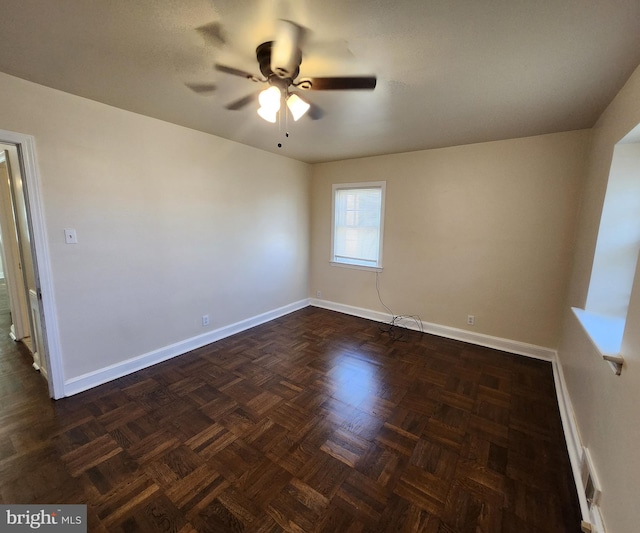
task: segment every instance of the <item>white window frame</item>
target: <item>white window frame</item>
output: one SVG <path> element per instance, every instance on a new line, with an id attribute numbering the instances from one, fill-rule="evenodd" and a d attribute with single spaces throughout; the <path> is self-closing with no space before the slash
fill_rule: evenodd
<path id="1" fill-rule="evenodd" d="M 383 247 L 384 226 L 385 212 L 386 181 L 378 181 L 374 182 L 342 183 L 332 185 L 332 207 L 331 230 L 331 250 L 330 263 L 335 266 L 367 270 L 382 271 Z M 380 217 L 379 230 L 378 257 L 375 265 L 368 265 L 342 258 L 337 257 L 335 252 L 336 216 L 336 193 L 340 190 L 349 190 L 351 189 L 355 190 L 366 189 L 379 189 L 381 193 Z"/>

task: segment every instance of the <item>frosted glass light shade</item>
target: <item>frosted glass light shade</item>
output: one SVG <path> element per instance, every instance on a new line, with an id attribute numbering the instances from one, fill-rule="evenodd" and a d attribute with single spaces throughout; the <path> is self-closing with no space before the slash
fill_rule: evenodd
<path id="1" fill-rule="evenodd" d="M 281 99 L 281 93 L 279 88 L 272 86 L 267 89 L 259 93 L 259 102 L 261 107 L 266 109 L 272 112 L 276 112 L 280 109 Z"/>
<path id="2" fill-rule="evenodd" d="M 268 122 L 275 123 L 276 121 L 278 109 L 274 110 L 263 107 L 260 107 L 257 111 L 258 115 Z"/>
<path id="3" fill-rule="evenodd" d="M 310 108 L 310 104 L 306 102 L 295 94 L 291 94 L 286 100 L 287 106 L 291 112 L 293 117 L 294 121 L 296 121 L 304 115 Z"/>

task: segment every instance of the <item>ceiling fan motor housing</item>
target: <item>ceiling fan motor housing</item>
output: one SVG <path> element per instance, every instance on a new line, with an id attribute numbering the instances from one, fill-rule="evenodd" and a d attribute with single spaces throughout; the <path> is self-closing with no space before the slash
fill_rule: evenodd
<path id="1" fill-rule="evenodd" d="M 256 50 L 256 55 L 259 63 L 259 67 L 261 72 L 265 78 L 270 79 L 274 76 L 292 81 L 294 79 L 299 75 L 299 69 L 302 59 L 302 51 L 298 48 L 295 49 L 295 59 L 294 57 L 295 66 L 292 72 L 288 72 L 287 66 L 277 67 L 275 72 L 272 70 L 271 65 L 272 52 L 274 43 L 273 41 L 269 41 L 258 46 Z"/>

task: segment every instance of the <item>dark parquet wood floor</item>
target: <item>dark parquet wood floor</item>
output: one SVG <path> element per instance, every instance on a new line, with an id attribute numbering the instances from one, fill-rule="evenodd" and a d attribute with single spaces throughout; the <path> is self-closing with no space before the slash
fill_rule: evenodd
<path id="1" fill-rule="evenodd" d="M 130 532 L 295 532 L 562 533 L 579 531 L 579 510 L 568 462 L 549 363 L 412 332 L 403 340 L 394 340 L 375 323 L 312 307 L 57 403 L 49 400 L 42 378 L 29 367 L 29 356 L 3 337 L 0 343 L 0 500 L 4 503 L 87 503 L 91 532 L 115 531 Z"/>

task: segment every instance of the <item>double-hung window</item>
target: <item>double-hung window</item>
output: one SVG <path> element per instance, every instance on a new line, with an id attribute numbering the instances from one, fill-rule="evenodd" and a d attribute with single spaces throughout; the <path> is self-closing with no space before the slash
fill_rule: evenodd
<path id="1" fill-rule="evenodd" d="M 332 242 L 331 263 L 378 269 L 382 269 L 382 253 L 385 191 L 386 182 L 333 184 L 333 207 Z"/>

